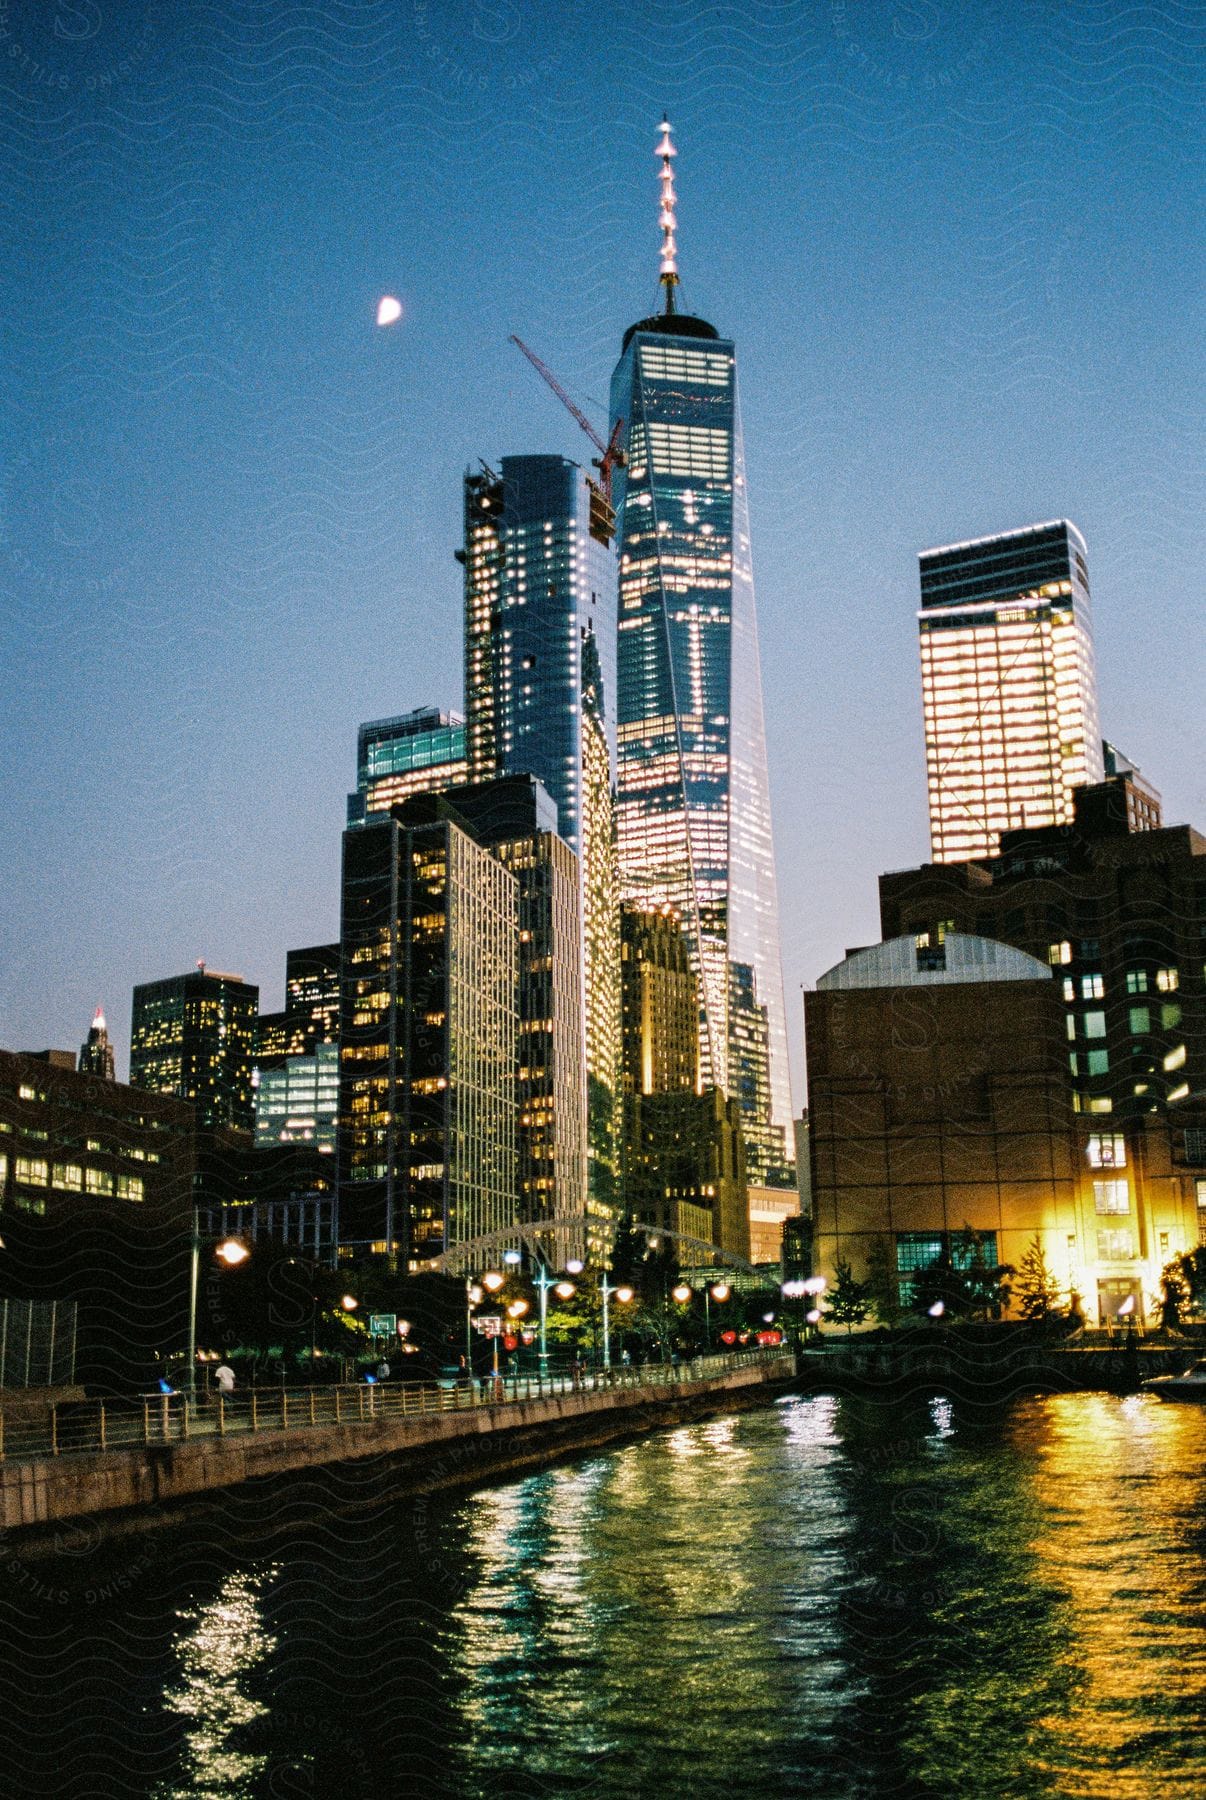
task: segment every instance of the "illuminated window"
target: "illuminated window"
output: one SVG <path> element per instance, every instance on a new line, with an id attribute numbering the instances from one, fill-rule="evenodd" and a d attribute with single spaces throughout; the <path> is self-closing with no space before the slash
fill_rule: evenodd
<path id="1" fill-rule="evenodd" d="M 14 1160 L 14 1178 L 16 1182 L 36 1186 L 47 1186 L 49 1179 L 49 1168 L 46 1160 L 17 1157 Z"/>
<path id="2" fill-rule="evenodd" d="M 1169 992 L 1176 991 L 1179 986 L 1179 973 L 1176 967 L 1167 967 L 1156 970 L 1156 987 L 1161 992 Z"/>
<path id="3" fill-rule="evenodd" d="M 1129 1009 L 1129 1027 L 1132 1035 L 1144 1035 L 1151 1031 L 1151 1016 L 1150 1009 L 1146 1006 L 1134 1006 Z"/>
<path id="4" fill-rule="evenodd" d="M 1072 959 L 1072 949 L 1070 941 L 1064 940 L 1049 945 L 1048 956 L 1049 964 L 1053 966 L 1070 963 Z"/>
<path id="5" fill-rule="evenodd" d="M 1133 1255 L 1133 1239 L 1129 1229 L 1116 1228 L 1097 1231 L 1098 1259 L 1103 1262 L 1113 1262 L 1130 1260 Z"/>
<path id="6" fill-rule="evenodd" d="M 1094 1168 L 1125 1168 L 1127 1164 L 1126 1141 L 1122 1133 L 1106 1135 L 1092 1135 L 1088 1140 L 1086 1150 L 1089 1165 Z"/>
<path id="7" fill-rule="evenodd" d="M 1084 1037 L 1089 1038 L 1104 1038 L 1106 1034 L 1106 1026 L 1105 1015 L 1103 1011 L 1092 1011 L 1084 1013 Z"/>
<path id="8" fill-rule="evenodd" d="M 1089 974 L 1081 976 L 1081 996 L 1083 1000 L 1102 999 L 1104 992 L 1104 982 L 1101 974 Z"/>
<path id="9" fill-rule="evenodd" d="M 1129 1212 L 1129 1186 L 1126 1178 L 1093 1180 L 1093 1188 L 1096 1213 L 1100 1215 L 1113 1214 L 1125 1214 Z"/>
<path id="10" fill-rule="evenodd" d="M 1090 1077 L 1103 1075 L 1109 1072 L 1109 1059 L 1108 1050 L 1089 1050 L 1087 1058 L 1087 1072 Z"/>
<path id="11" fill-rule="evenodd" d="M 53 1186 L 66 1191 L 81 1192 L 83 1184 L 82 1166 L 73 1164 L 56 1164 L 53 1173 Z"/>
<path id="12" fill-rule="evenodd" d="M 1129 970 L 1126 974 L 1126 989 L 1129 994 L 1142 994 L 1148 992 L 1148 975 L 1146 970 Z"/>

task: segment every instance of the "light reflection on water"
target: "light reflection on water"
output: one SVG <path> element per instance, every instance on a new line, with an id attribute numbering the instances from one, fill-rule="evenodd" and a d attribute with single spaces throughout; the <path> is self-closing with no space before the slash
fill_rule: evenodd
<path id="1" fill-rule="evenodd" d="M 1200 1734 L 1206 1682 L 1206 1579 L 1202 1468 L 1203 1420 L 1198 1411 L 1135 1395 L 1120 1402 L 1101 1395 L 1075 1395 L 1047 1401 L 1047 1428 L 1041 1447 L 1035 1485 L 1059 1527 L 1039 1537 L 1036 1547 L 1042 1567 L 1051 1570 L 1069 1596 L 1070 1635 L 1082 1684 L 1075 1716 L 1052 1721 L 1051 1762 L 1068 1771 L 1068 1792 L 1137 1800 L 1153 1795 L 1206 1793 L 1206 1756 Z"/>
<path id="2" fill-rule="evenodd" d="M 277 1642 L 263 1627 L 260 1598 L 280 1570 L 271 1566 L 254 1577 L 242 1573 L 230 1575 L 210 1602 L 181 1613 L 184 1629 L 175 1646 L 180 1678 L 163 1690 L 163 1707 L 186 1721 L 184 1741 L 185 1785 L 156 1786 L 156 1800 L 173 1800 L 188 1795 L 201 1795 L 206 1800 L 220 1800 L 244 1792 L 269 1759 L 238 1747 L 246 1728 L 269 1713 L 268 1705 L 251 1697 L 241 1685 L 242 1678 L 268 1660 Z"/>
<path id="3" fill-rule="evenodd" d="M 599 1455 L 447 1502 L 395 1502 L 379 1494 L 356 1515 L 334 1511 L 257 1553 L 253 1514 L 240 1541 L 226 1517 L 190 1527 L 146 1586 L 69 1640 L 59 1614 L 37 1613 L 28 1582 L 1 1594 L 0 1669 L 13 1733 L 70 1682 L 74 1708 L 59 1721 L 96 1777 L 82 1792 L 254 1800 L 283 1794 L 557 1798 L 807 1796 L 812 1800 L 1186 1800 L 1206 1793 L 1205 1412 L 1090 1393 L 978 1408 L 927 1395 L 893 1405 L 816 1396 L 656 1434 Z M 31 1619 L 42 1620 L 42 1658 L 4 1657 Z M 68 1792 L 29 1773 L 23 1792 Z"/>

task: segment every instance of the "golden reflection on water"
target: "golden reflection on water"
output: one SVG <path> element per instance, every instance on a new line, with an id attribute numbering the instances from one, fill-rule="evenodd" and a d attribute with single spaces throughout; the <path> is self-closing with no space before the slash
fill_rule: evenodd
<path id="1" fill-rule="evenodd" d="M 185 1782 L 181 1785 L 159 1785 L 155 1800 L 183 1800 L 183 1796 L 201 1796 L 203 1800 L 226 1800 L 252 1792 L 254 1780 L 268 1761 L 267 1757 L 239 1749 L 235 1737 L 270 1710 L 242 1690 L 241 1679 L 267 1659 L 277 1642 L 261 1623 L 261 1595 L 278 1570 L 268 1567 L 254 1574 L 232 1573 L 209 1603 L 178 1615 L 185 1627 L 174 1648 L 181 1672 L 178 1684 L 164 1688 L 164 1708 L 185 1720 Z"/>
<path id="2" fill-rule="evenodd" d="M 1042 1401 L 1043 1429 L 1036 1434 L 1034 1486 L 1047 1518 L 1033 1545 L 1045 1575 L 1068 1595 L 1073 1632 L 1066 1652 L 1081 1678 L 1077 1702 L 1068 1715 L 1048 1721 L 1047 1768 L 1061 1771 L 1058 1792 L 1083 1800 L 1157 1800 L 1206 1793 L 1200 1722 L 1206 1683 L 1206 1638 L 1203 1633 L 1206 1415 L 1197 1407 L 1164 1403 L 1150 1395 L 1073 1394 Z"/>
<path id="3" fill-rule="evenodd" d="M 952 1800 L 1195 1800 L 1206 1793 L 1206 1758 L 1199 1732 L 1206 1681 L 1203 1563 L 1206 1414 L 1141 1397 L 1081 1394 L 1028 1400 L 990 1416 L 935 1395 L 893 1410 L 814 1395 L 765 1412 L 687 1426 L 471 1504 L 467 1546 L 481 1573 L 451 1619 L 446 1647 L 460 1679 L 461 1738 L 482 1786 L 509 1774 L 587 1786 L 602 1754 L 621 1758 L 625 1777 L 605 1778 L 599 1791 L 750 1793 L 756 1766 L 779 1792 L 808 1775 L 817 1800 L 877 1793 L 899 1779 Z M 695 1768 L 696 1787 L 675 1786 L 678 1771 Z"/>

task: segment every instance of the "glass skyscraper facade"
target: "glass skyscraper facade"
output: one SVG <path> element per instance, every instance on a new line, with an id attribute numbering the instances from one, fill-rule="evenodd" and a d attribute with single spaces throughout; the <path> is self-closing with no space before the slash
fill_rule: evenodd
<path id="1" fill-rule="evenodd" d="M 619 861 L 624 897 L 646 907 L 670 905 L 682 922 L 700 985 L 702 1083 L 769 1097 L 769 1117 L 744 1113 L 752 1175 L 787 1163 L 791 1108 L 757 628 L 734 346 L 703 320 L 673 311 L 673 285 L 667 285 L 667 310 L 629 328 L 611 386 L 611 420 L 624 420 L 627 461 L 617 492 L 620 554 L 617 687 Z M 752 1085 L 733 1081 L 733 964 L 745 966 L 741 991 L 766 1011 L 768 1080 Z"/>
<path id="2" fill-rule="evenodd" d="M 919 621 L 932 861 L 942 863 L 996 856 L 1002 832 L 1070 822 L 1075 787 L 1101 782 L 1104 770 L 1098 715 L 1086 548 L 1077 527 L 1061 520 L 922 552 L 920 559 L 921 606 Z"/>
<path id="3" fill-rule="evenodd" d="M 610 550 L 591 534 L 590 494 L 580 465 L 556 455 L 504 456 L 499 477 L 487 471 L 465 477 L 466 542 L 460 556 L 466 571 L 466 744 L 474 779 L 501 774 L 534 774 L 556 804 L 559 834 L 580 854 L 585 786 L 584 717 L 598 718 L 614 752 L 615 566 Z"/>
<path id="4" fill-rule="evenodd" d="M 588 1207 L 609 1213 L 619 1184 L 619 975 L 618 888 L 613 807 L 616 573 L 582 467 L 559 455 L 534 454 L 503 457 L 498 474 L 486 465 L 464 479 L 464 547 L 457 553 L 465 571 L 465 663 L 466 753 L 473 778 L 534 775 L 556 805 L 556 831 L 578 857 L 583 941 L 582 1008 L 585 1034 L 589 1160 Z"/>
<path id="5" fill-rule="evenodd" d="M 348 824 L 360 823 L 371 814 L 385 812 L 417 792 L 437 791 L 467 780 L 468 758 L 465 722 L 459 715 L 426 706 L 400 716 L 363 723 L 358 731 L 357 791 L 348 798 Z"/>

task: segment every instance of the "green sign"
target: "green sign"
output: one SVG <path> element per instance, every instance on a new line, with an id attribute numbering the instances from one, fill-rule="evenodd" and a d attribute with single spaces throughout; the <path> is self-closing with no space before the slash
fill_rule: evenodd
<path id="1" fill-rule="evenodd" d="M 393 1313 L 380 1313 L 370 1315 L 369 1324 L 370 1336 L 393 1336 L 396 1331 L 397 1316 Z"/>

